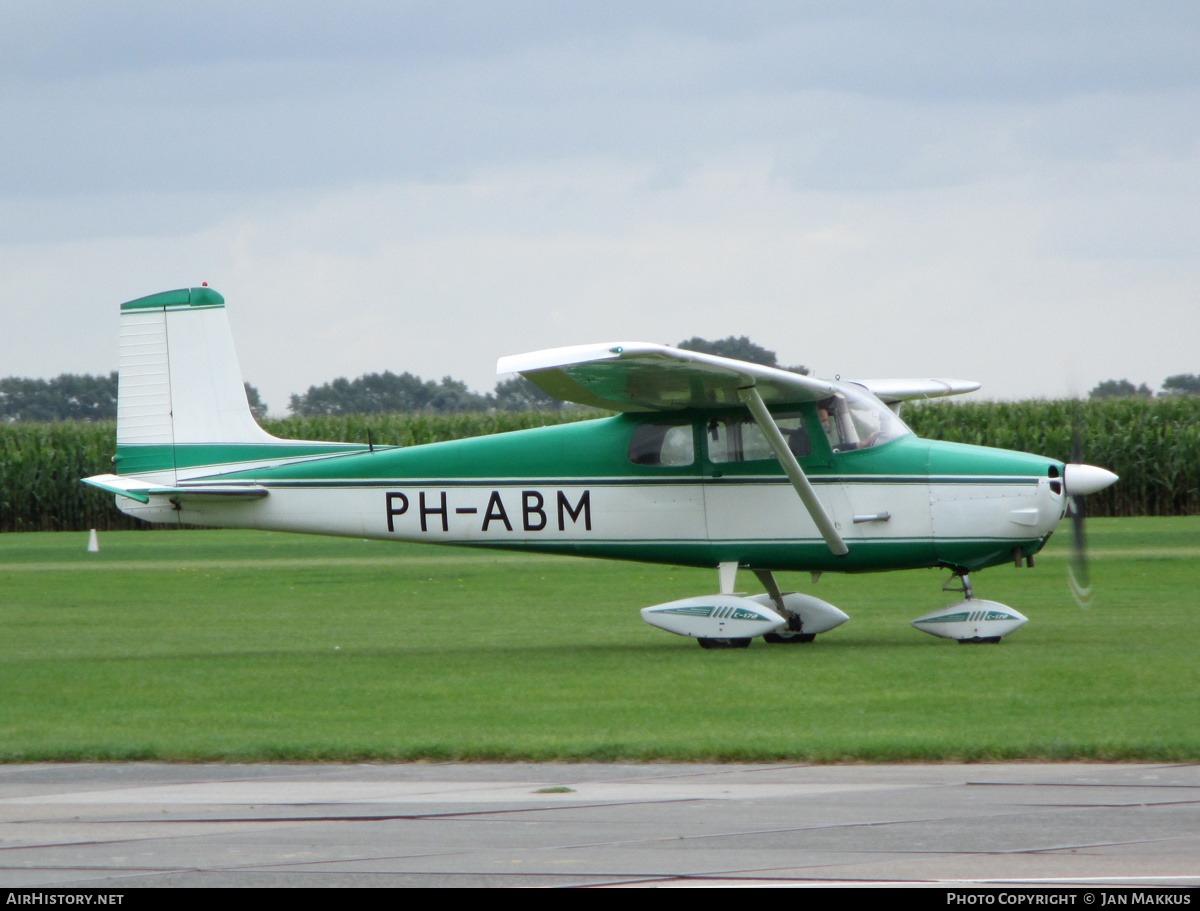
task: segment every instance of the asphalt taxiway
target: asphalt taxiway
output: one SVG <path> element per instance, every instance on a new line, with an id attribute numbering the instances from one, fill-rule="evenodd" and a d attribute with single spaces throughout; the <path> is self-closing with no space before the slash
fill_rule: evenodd
<path id="1" fill-rule="evenodd" d="M 1200 886 L 1200 765 L 1007 764 L 886 766 L 514 764 L 284 765 L 45 764 L 0 766 L 0 886 L 121 890 L 143 886 L 324 887 L 371 886 L 591 886 L 971 884 L 990 886 Z"/>

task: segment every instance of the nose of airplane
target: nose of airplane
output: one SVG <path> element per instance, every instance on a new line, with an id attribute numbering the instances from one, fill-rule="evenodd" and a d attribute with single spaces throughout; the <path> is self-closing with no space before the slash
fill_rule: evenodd
<path id="1" fill-rule="evenodd" d="M 1118 476 L 1112 472 L 1102 468 L 1090 465 L 1073 463 L 1064 466 L 1064 480 L 1066 493 L 1071 496 L 1081 496 L 1097 492 L 1110 486 L 1118 480 Z"/>

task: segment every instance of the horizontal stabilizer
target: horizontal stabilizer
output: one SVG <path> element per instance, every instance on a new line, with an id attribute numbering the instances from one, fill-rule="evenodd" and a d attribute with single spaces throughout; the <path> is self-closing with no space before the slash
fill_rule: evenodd
<path id="1" fill-rule="evenodd" d="M 151 496 L 220 498 L 239 499 L 256 499 L 268 496 L 268 489 L 253 485 L 214 484 L 171 486 L 161 486 L 149 484 L 135 477 L 106 474 L 81 479 L 85 483 L 110 493 L 148 504 Z"/>

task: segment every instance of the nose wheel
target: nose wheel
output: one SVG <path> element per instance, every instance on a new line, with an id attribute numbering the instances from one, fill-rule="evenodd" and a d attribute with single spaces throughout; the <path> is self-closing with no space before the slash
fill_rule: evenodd
<path id="1" fill-rule="evenodd" d="M 967 572 L 963 570 L 953 570 L 954 574 L 943 587 L 943 591 L 963 593 L 964 600 L 927 614 L 910 622 L 914 628 L 941 638 L 953 639 L 965 644 L 995 643 L 1027 622 L 1027 618 L 1011 607 L 997 602 L 975 598 Z M 955 579 L 960 580 L 961 586 L 954 586 Z"/>

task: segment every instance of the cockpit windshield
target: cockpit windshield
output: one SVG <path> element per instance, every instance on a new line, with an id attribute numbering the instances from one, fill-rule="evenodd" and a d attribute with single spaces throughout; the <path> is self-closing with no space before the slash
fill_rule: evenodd
<path id="1" fill-rule="evenodd" d="M 864 388 L 853 384 L 840 385 L 837 395 L 818 402 L 818 412 L 824 429 L 834 452 L 846 452 L 871 448 L 912 433 L 896 414 Z"/>

